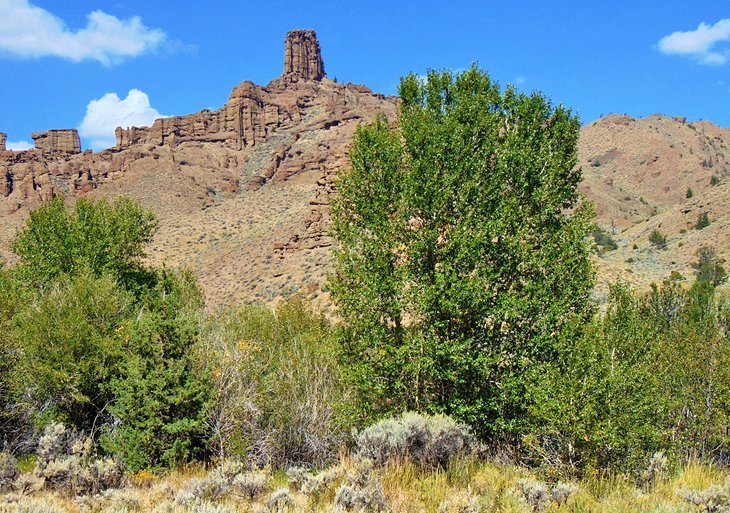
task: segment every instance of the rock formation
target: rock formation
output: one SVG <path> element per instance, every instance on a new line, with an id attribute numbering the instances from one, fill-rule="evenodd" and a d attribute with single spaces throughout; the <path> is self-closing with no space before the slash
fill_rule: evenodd
<path id="1" fill-rule="evenodd" d="M 196 272 L 208 305 L 213 308 L 242 301 L 267 301 L 297 293 L 327 303 L 323 285 L 331 268 L 330 207 L 336 174 L 348 165 L 347 153 L 357 126 L 383 114 L 392 123 L 397 117 L 398 99 L 374 93 L 364 86 L 326 80 L 314 31 L 292 31 L 286 37 L 283 74 L 263 87 L 246 80 L 235 87 L 221 109 L 156 120 L 151 127 L 117 128 L 117 147 L 97 153 L 81 152 L 76 130 L 34 133 L 37 150 L 0 152 L 0 259 L 12 264 L 16 258 L 9 250 L 14 231 L 26 221 L 29 211 L 52 196 L 132 197 L 158 216 L 159 228 L 150 249 L 150 262 L 189 267 Z M 663 280 L 673 270 L 691 278 L 690 264 L 699 245 L 714 245 L 722 258 L 730 258 L 730 129 L 657 116 L 637 120 L 623 116 L 610 116 L 582 127 L 579 150 L 584 179 L 580 189 L 596 206 L 597 222 L 615 238 L 619 247 L 596 259 L 600 279 L 604 283 L 620 279 L 639 285 Z M 653 228 L 667 235 L 668 247 L 662 251 L 653 250 L 647 239 Z M 699 232 L 691 227 L 701 212 L 709 213 L 712 224 Z M 688 187 L 695 193 L 687 199 Z"/>
<path id="2" fill-rule="evenodd" d="M 6 147 L 7 135 L 6 133 L 0 132 L 0 151 L 6 151 Z"/>
<path id="3" fill-rule="evenodd" d="M 220 109 L 214 111 L 204 110 L 196 114 L 157 119 L 151 127 L 134 127 L 124 128 L 118 127 L 115 131 L 117 150 L 140 144 L 148 144 L 174 146 L 181 143 L 190 141 L 223 143 L 231 149 L 239 150 L 265 140 L 272 130 L 276 130 L 284 124 L 290 124 L 297 104 L 276 105 L 271 98 L 269 92 L 249 81 L 245 81 L 233 90 L 227 103 Z"/>
<path id="4" fill-rule="evenodd" d="M 321 80 L 326 76 L 320 50 L 320 46 L 315 33 L 313 30 L 294 30 L 287 33 L 285 43 L 284 75 L 294 76 L 306 80 Z"/>
<path id="5" fill-rule="evenodd" d="M 80 139 L 76 129 L 57 129 L 44 132 L 36 132 L 32 133 L 32 137 L 35 143 L 35 148 L 47 153 L 61 152 L 66 153 L 80 153 L 81 149 L 80 144 Z"/>
<path id="6" fill-rule="evenodd" d="M 240 150 L 266 140 L 276 131 L 299 122 L 307 107 L 306 103 L 316 91 L 309 89 L 309 95 L 301 97 L 295 94 L 281 94 L 293 91 L 297 87 L 290 87 L 291 83 L 300 79 L 321 81 L 325 75 L 319 44 L 314 30 L 297 30 L 288 32 L 285 42 L 284 73 L 280 78 L 271 82 L 268 87 L 263 88 L 249 81 L 245 81 L 233 89 L 228 101 L 222 108 L 215 111 L 204 110 L 196 114 L 158 119 L 149 127 L 118 127 L 115 131 L 117 150 L 140 144 L 166 145 L 171 146 L 185 142 L 221 142 L 231 149 Z M 371 93 L 365 87 L 364 92 Z"/>

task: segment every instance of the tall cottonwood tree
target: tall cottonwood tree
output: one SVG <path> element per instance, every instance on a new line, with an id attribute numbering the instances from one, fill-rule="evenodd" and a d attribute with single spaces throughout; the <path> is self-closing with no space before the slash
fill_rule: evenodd
<path id="1" fill-rule="evenodd" d="M 351 151 L 351 169 L 342 176 L 334 209 L 334 235 L 337 241 L 336 270 L 329 283 L 342 320 L 343 351 L 362 396 L 363 416 L 377 416 L 406 409 L 449 413 L 473 425 L 482 435 L 518 434 L 525 405 L 525 374 L 530 367 L 553 356 L 561 328 L 573 319 L 589 315 L 593 274 L 586 240 L 590 232 L 591 208 L 581 204 L 576 188 L 581 178 L 575 153 L 580 123 L 567 107 L 553 105 L 541 93 L 523 94 L 508 86 L 503 93 L 485 72 L 474 66 L 462 73 L 431 71 L 425 81 L 412 74 L 400 80 L 402 107 L 397 127 L 390 127 L 384 118 L 358 129 Z"/>

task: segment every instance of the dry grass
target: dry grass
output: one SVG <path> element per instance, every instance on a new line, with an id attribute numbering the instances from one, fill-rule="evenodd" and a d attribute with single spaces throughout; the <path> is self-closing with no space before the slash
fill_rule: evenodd
<path id="1" fill-rule="evenodd" d="M 361 498 L 352 511 L 376 511 L 378 502 L 377 491 L 372 498 L 366 495 L 378 489 L 384 497 L 387 511 L 407 513 L 435 512 L 442 513 L 498 512 L 502 513 L 563 512 L 631 513 L 636 512 L 690 512 L 703 510 L 686 502 L 681 496 L 683 490 L 705 490 L 711 486 L 722 486 L 729 474 L 724 470 L 698 463 L 691 463 L 675 475 L 658 480 L 655 484 L 640 489 L 628 476 L 594 476 L 575 483 L 576 490 L 560 503 L 550 495 L 541 502 L 527 496 L 525 490 L 555 490 L 555 483 L 542 482 L 538 474 L 520 467 L 498 465 L 469 459 L 453 462 L 448 469 L 421 470 L 411 462 L 392 462 L 382 467 L 374 467 L 343 455 L 337 466 L 325 471 L 336 477 L 322 481 L 327 484 L 313 491 L 291 484 L 284 473 L 264 472 L 268 480 L 266 492 L 251 501 L 229 492 L 215 502 L 203 497 L 185 503 L 179 500 L 180 492 L 196 479 L 211 479 L 215 472 L 205 472 L 201 467 L 191 467 L 160 477 L 141 472 L 129 477 L 125 488 L 107 491 L 95 496 L 68 497 L 47 491 L 24 495 L 14 492 L 0 496 L 0 513 L 76 513 L 157 512 L 176 513 L 199 512 L 221 513 L 244 512 L 345 512 L 342 501 L 337 505 L 338 490 L 348 488 Z"/>

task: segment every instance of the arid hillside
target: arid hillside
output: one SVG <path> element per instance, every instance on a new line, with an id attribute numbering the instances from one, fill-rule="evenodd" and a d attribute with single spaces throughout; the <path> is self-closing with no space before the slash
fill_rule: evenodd
<path id="1" fill-rule="evenodd" d="M 314 31 L 290 31 L 285 40 L 284 73 L 264 87 L 245 81 L 234 88 L 227 102 L 219 110 L 157 120 L 151 127 L 118 128 L 116 147 L 97 153 L 81 150 L 75 129 L 33 133 L 37 149 L 22 151 L 4 151 L 4 136 L 0 138 L 0 257 L 12 264 L 14 258 L 8 247 L 16 230 L 24 223 L 30 210 L 54 195 L 100 197 L 131 196 L 156 213 L 160 224 L 149 256 L 156 264 L 191 267 L 198 275 L 210 308 L 241 301 L 271 301 L 297 292 L 327 304 L 323 286 L 330 268 L 329 205 L 333 192 L 333 177 L 347 165 L 347 150 L 357 125 L 384 114 L 391 122 L 397 118 L 398 101 L 353 84 L 340 84 L 328 79 Z M 677 271 L 688 278 L 693 273 L 690 265 L 699 246 L 714 246 L 720 255 L 729 259 L 730 190 L 728 186 L 730 130 L 707 123 L 652 115 L 642 120 L 613 114 L 582 127 L 579 151 L 584 180 L 581 191 L 595 204 L 598 222 L 616 242 L 618 249 L 595 255 L 599 277 L 598 296 L 604 295 L 608 282 L 621 279 L 644 287 Z M 648 241 L 654 229 L 666 236 L 666 249 L 659 249 Z M 710 225 L 700 230 L 695 228 L 698 218 L 707 212 Z"/>
<path id="2" fill-rule="evenodd" d="M 713 246 L 721 257 L 730 258 L 728 239 L 730 232 L 730 190 L 727 183 L 730 170 L 730 129 L 722 128 L 705 121 L 695 122 L 656 115 L 641 119 L 612 115 L 600 119 L 583 127 L 579 145 L 580 163 L 585 178 L 580 190 L 595 204 L 598 224 L 610 234 L 619 246 L 617 250 L 604 252 L 596 258 L 601 285 L 618 279 L 644 286 L 653 281 L 660 281 L 676 271 L 689 279 L 693 273 L 690 263 L 696 260 L 696 252 L 702 246 Z M 655 230 L 666 237 L 666 248 L 661 249 L 650 242 L 649 237 Z M 698 221 L 706 213 L 710 225 L 698 230 Z"/>

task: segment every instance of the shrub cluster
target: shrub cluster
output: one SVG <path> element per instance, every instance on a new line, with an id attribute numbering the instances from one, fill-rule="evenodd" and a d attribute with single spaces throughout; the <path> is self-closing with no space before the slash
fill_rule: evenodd
<path id="1" fill-rule="evenodd" d="M 666 249 L 667 241 L 666 236 L 656 229 L 654 229 L 650 234 L 649 238 L 649 242 L 653 245 L 660 250 Z"/>
<path id="2" fill-rule="evenodd" d="M 599 226 L 595 226 L 592 235 L 595 243 L 598 247 L 600 252 L 604 252 L 616 250 L 618 246 L 616 242 L 607 231 Z"/>
<path id="3" fill-rule="evenodd" d="M 10 454 L 0 452 L 0 494 L 9 491 L 19 474 L 18 461 Z"/>
<path id="4" fill-rule="evenodd" d="M 75 432 L 85 432 L 99 449 L 123 463 L 127 470 L 167 468 L 213 456 L 222 460 L 232 457 L 246 458 L 254 464 L 284 466 L 296 463 L 323 466 L 336 458 L 351 429 L 345 408 L 350 396 L 337 357 L 336 343 L 329 323 L 301 301 L 293 300 L 272 311 L 264 306 L 235 307 L 210 315 L 204 315 L 202 295 L 190 272 L 151 268 L 143 264 L 144 248 L 155 227 L 154 219 L 129 200 L 113 203 L 79 200 L 71 210 L 58 198 L 33 213 L 27 226 L 19 232 L 13 247 L 22 260 L 14 269 L 0 269 L 0 327 L 9 335 L 0 342 L 0 443 L 19 453 L 28 453 L 37 437 L 36 427 L 64 425 Z M 51 461 L 40 455 L 49 483 L 76 468 L 75 460 Z M 59 476 L 49 474 L 57 468 Z"/>
<path id="5" fill-rule="evenodd" d="M 371 460 L 363 460 L 345 476 L 344 480 L 335 491 L 334 505 L 347 511 L 360 511 L 368 513 L 387 511 L 387 502 L 381 482 L 373 471 L 373 464 Z"/>
<path id="6" fill-rule="evenodd" d="M 548 507 L 551 503 L 560 504 L 565 503 L 571 495 L 578 491 L 577 485 L 570 483 L 558 482 L 552 487 L 545 483 L 529 478 L 524 478 L 517 481 L 518 487 L 528 505 L 535 511 L 542 511 Z"/>
<path id="7" fill-rule="evenodd" d="M 245 465 L 236 461 L 226 461 L 211 471 L 203 478 L 193 478 L 176 494 L 175 501 L 181 504 L 187 505 L 204 501 L 217 501 L 225 497 L 230 496 L 252 500 L 261 496 L 267 492 L 270 486 L 271 476 L 265 472 L 258 470 L 247 471 Z"/>
<path id="8" fill-rule="evenodd" d="M 358 458 L 371 460 L 378 464 L 384 464 L 391 460 L 412 462 L 419 466 L 439 466 L 446 467 L 452 459 L 469 455 L 475 448 L 475 440 L 469 428 L 444 415 L 429 416 L 413 412 L 406 412 L 399 416 L 385 419 L 365 429 L 355 436 L 355 454 Z"/>
<path id="9" fill-rule="evenodd" d="M 124 478 L 123 469 L 119 463 L 110 458 L 96 457 L 93 453 L 93 445 L 91 440 L 59 424 L 50 424 L 44 431 L 38 442 L 35 457 L 35 466 L 31 473 L 20 474 L 17 461 L 11 456 L 0 452 L 0 493 L 12 490 L 24 493 L 46 489 L 70 495 L 98 494 L 104 490 L 120 486 Z"/>
<path id="10" fill-rule="evenodd" d="M 300 464 L 322 467 L 334 461 L 346 441 L 350 425 L 344 413 L 350 397 L 341 368 L 336 358 L 336 342 L 329 324 L 302 301 L 296 299 L 281 305 L 274 311 L 265 307 L 249 305 L 225 310 L 204 320 L 200 349 L 200 359 L 215 388 L 217 401 L 209 417 L 209 427 L 212 434 L 212 448 L 220 458 L 233 454 L 245 455 L 255 464 L 282 467 Z"/>

